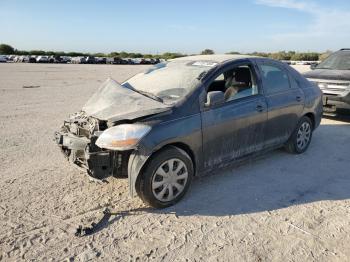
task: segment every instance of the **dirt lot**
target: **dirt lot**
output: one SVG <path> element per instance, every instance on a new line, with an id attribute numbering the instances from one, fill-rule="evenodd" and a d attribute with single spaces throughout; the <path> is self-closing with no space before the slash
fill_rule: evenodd
<path id="1" fill-rule="evenodd" d="M 345 261 L 350 259 L 350 122 L 324 118 L 321 126 L 315 133 L 309 150 L 303 155 L 290 155 L 280 149 L 240 167 L 217 171 L 214 175 L 195 180 L 190 191 L 183 201 L 174 207 L 159 211 L 146 208 L 138 198 L 129 199 L 126 180 L 109 179 L 109 183 L 96 183 L 66 162 L 53 141 L 53 134 L 68 114 L 77 111 L 103 80 L 110 76 L 120 81 L 141 70 L 141 66 L 69 65 L 0 64 L 0 168 L 1 172 L 0 189 L 0 260 L 60 260 L 78 261 L 97 260 L 132 261 L 136 260 L 197 261 Z M 102 217 L 102 211 L 105 206 L 124 212 L 118 216 L 113 216 L 101 226 L 99 231 L 88 237 L 79 238 L 74 236 L 75 228 L 82 223 L 88 224 Z M 34 88 L 22 88 L 30 85 Z"/>

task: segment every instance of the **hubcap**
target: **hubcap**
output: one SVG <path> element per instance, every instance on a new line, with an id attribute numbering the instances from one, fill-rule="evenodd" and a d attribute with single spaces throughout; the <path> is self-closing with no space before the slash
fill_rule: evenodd
<path id="1" fill-rule="evenodd" d="M 309 144 L 311 135 L 311 127 L 309 123 L 308 122 L 304 122 L 300 127 L 297 134 L 297 145 L 300 150 L 302 150 Z"/>
<path id="2" fill-rule="evenodd" d="M 155 197 L 157 199 L 160 201 L 165 202 L 171 201 L 177 197 L 184 189 L 187 182 L 188 176 L 188 172 L 187 168 L 185 164 L 182 160 L 176 158 L 172 158 L 164 162 L 160 165 L 156 171 L 153 176 L 152 183 L 152 190 Z"/>

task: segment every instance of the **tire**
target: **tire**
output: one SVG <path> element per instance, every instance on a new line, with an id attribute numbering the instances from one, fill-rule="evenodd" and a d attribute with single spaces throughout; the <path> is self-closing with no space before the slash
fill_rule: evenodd
<path id="1" fill-rule="evenodd" d="M 136 190 L 139 197 L 148 205 L 155 208 L 163 208 L 171 206 L 181 200 L 186 193 L 191 184 L 194 171 L 192 160 L 186 152 L 174 146 L 170 146 L 154 154 L 143 170 L 141 175 L 136 184 Z M 173 171 L 171 173 L 171 165 Z"/>
<path id="2" fill-rule="evenodd" d="M 292 134 L 287 143 L 285 146 L 286 149 L 289 153 L 298 154 L 304 153 L 308 148 L 312 139 L 313 126 L 312 122 L 309 117 L 305 116 L 303 116 L 300 120 L 295 130 Z"/>

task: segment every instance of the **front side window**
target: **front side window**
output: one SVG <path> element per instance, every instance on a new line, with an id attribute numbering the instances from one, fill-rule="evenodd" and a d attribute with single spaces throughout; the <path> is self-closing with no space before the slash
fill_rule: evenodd
<path id="1" fill-rule="evenodd" d="M 261 75 L 264 87 L 264 89 L 268 95 L 274 93 L 289 90 L 290 86 L 289 78 L 286 72 L 282 69 L 276 66 L 264 64 L 260 66 L 261 68 Z"/>
<path id="2" fill-rule="evenodd" d="M 214 91 L 220 91 L 224 93 L 225 101 L 229 101 L 236 100 L 240 98 L 247 97 L 258 94 L 258 89 L 255 77 L 252 70 L 253 70 L 250 65 L 241 65 L 228 70 L 219 75 L 210 85 L 207 92 Z"/>

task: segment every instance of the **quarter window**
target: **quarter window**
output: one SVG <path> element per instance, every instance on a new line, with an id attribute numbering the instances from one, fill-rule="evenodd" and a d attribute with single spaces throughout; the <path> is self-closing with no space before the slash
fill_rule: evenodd
<path id="1" fill-rule="evenodd" d="M 261 65 L 262 75 L 262 79 L 265 91 L 269 94 L 288 90 L 290 87 L 289 79 L 287 73 L 283 70 L 276 66 L 263 64 L 265 65 Z"/>

